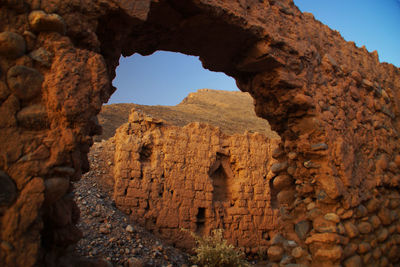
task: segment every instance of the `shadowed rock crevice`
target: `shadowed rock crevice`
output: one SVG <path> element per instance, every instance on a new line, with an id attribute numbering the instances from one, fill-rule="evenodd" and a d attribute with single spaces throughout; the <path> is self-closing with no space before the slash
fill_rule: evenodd
<path id="1" fill-rule="evenodd" d="M 230 201 L 232 198 L 232 189 L 234 180 L 234 176 L 230 167 L 229 157 L 222 155 L 217 155 L 217 161 L 213 165 L 210 171 L 210 177 L 212 181 L 213 185 L 213 201 Z"/>

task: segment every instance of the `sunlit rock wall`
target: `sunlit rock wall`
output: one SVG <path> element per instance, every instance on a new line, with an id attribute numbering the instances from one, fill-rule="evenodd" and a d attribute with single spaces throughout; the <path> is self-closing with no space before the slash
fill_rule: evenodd
<path id="1" fill-rule="evenodd" d="M 129 122 L 119 128 L 114 138 L 116 147 L 114 172 L 115 186 L 114 197 L 118 207 L 133 216 L 135 220 L 180 247 L 189 248 L 193 245 L 192 236 L 180 230 L 185 229 L 207 236 L 214 229 L 224 229 L 226 238 L 236 245 L 256 253 L 259 248 L 266 248 L 267 244 L 266 240 L 277 227 L 277 210 L 272 209 L 272 205 L 277 205 L 274 193 L 269 184 L 272 174 L 269 167 L 275 163 L 270 154 L 277 149 L 278 139 L 269 140 L 265 135 L 257 133 L 236 134 L 231 136 L 224 135 L 219 129 L 203 123 L 192 123 L 182 127 L 168 125 L 135 111 L 131 114 Z M 289 189 L 291 183 L 290 176 L 280 175 L 282 182 L 279 189 Z M 285 192 L 286 201 L 294 201 L 294 189 Z"/>

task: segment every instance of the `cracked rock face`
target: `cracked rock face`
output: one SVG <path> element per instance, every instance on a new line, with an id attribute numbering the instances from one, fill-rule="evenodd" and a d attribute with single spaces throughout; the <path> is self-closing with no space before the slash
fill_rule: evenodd
<path id="1" fill-rule="evenodd" d="M 137 53 L 148 55 L 160 49 L 199 56 L 205 68 L 222 72 L 234 77 L 240 89 L 253 95 L 257 115 L 267 119 L 280 136 L 282 153 L 276 154 L 276 175 L 289 175 L 295 184 L 291 190 L 283 190 L 271 197 L 271 206 L 278 211 L 277 226 L 273 231 L 280 239 L 260 235 L 262 240 L 267 239 L 266 252 L 273 245 L 273 260 L 302 264 L 339 263 L 381 265 L 399 262 L 399 192 L 399 100 L 400 76 L 399 69 L 389 64 L 379 62 L 377 55 L 346 41 L 335 31 L 315 20 L 311 14 L 302 14 L 290 0 L 280 1 L 225 1 L 135 0 L 115 1 L 101 0 L 1 1 L 0 7 L 0 168 L 16 185 L 16 199 L 7 202 L 0 218 L 0 262 L 7 266 L 60 265 L 70 260 L 66 248 L 81 236 L 75 225 L 79 217 L 71 195 L 73 189 L 65 183 L 58 183 L 62 197 L 47 203 L 49 179 L 78 180 L 88 167 L 86 155 L 92 142 L 91 136 L 100 131 L 93 118 L 115 90 L 111 84 L 119 58 Z M 309 221 L 311 226 L 332 212 L 341 219 L 333 227 L 312 229 L 297 236 L 294 225 L 302 221 Z M 376 214 L 383 223 L 362 235 L 347 234 L 344 224 L 359 225 Z M 381 212 L 364 209 L 372 198 L 383 208 Z M 376 234 L 387 231 L 391 234 L 389 238 L 371 241 Z M 294 242 L 304 249 L 291 259 Z M 372 252 L 366 251 L 365 242 L 370 242 Z M 274 176 L 267 182 L 274 186 Z M 379 247 L 382 253 L 374 252 Z"/>

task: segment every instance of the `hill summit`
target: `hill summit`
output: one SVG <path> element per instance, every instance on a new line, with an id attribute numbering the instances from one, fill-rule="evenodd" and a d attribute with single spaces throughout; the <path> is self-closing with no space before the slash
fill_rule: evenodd
<path id="1" fill-rule="evenodd" d="M 129 114 L 132 108 L 134 108 L 154 118 L 162 119 L 168 124 L 179 126 L 184 126 L 192 122 L 203 122 L 220 128 L 222 132 L 227 134 L 242 133 L 246 131 L 262 133 L 271 138 L 278 138 L 277 132 L 272 131 L 269 122 L 256 116 L 252 97 L 247 93 L 236 91 L 227 91 L 207 89 L 199 89 L 197 92 L 189 94 L 182 102 L 175 106 L 163 106 L 159 105 L 153 106 L 133 104 L 118 104 L 104 105 L 98 117 L 99 121 L 103 128 L 103 134 L 95 138 L 98 141 L 112 137 L 119 126 L 128 121 Z"/>

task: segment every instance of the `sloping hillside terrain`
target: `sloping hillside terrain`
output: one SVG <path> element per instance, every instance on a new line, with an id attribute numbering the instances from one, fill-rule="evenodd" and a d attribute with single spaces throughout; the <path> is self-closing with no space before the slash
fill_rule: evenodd
<path id="1" fill-rule="evenodd" d="M 255 115 L 253 100 L 248 93 L 240 92 L 205 89 L 201 89 L 194 93 L 191 93 L 179 104 L 175 106 L 150 106 L 134 104 L 118 104 L 104 105 L 101 112 L 98 117 L 99 121 L 103 128 L 103 133 L 95 139 L 96 141 L 107 140 L 115 134 L 115 130 L 124 123 L 128 121 L 130 110 L 134 108 L 147 114 L 151 117 L 161 119 L 173 125 L 179 126 L 183 126 L 191 122 L 203 122 L 220 128 L 225 134 L 242 133 L 246 131 L 263 133 L 268 137 L 275 138 L 279 136 L 272 131 L 269 124 L 266 120 L 259 118 Z"/>

